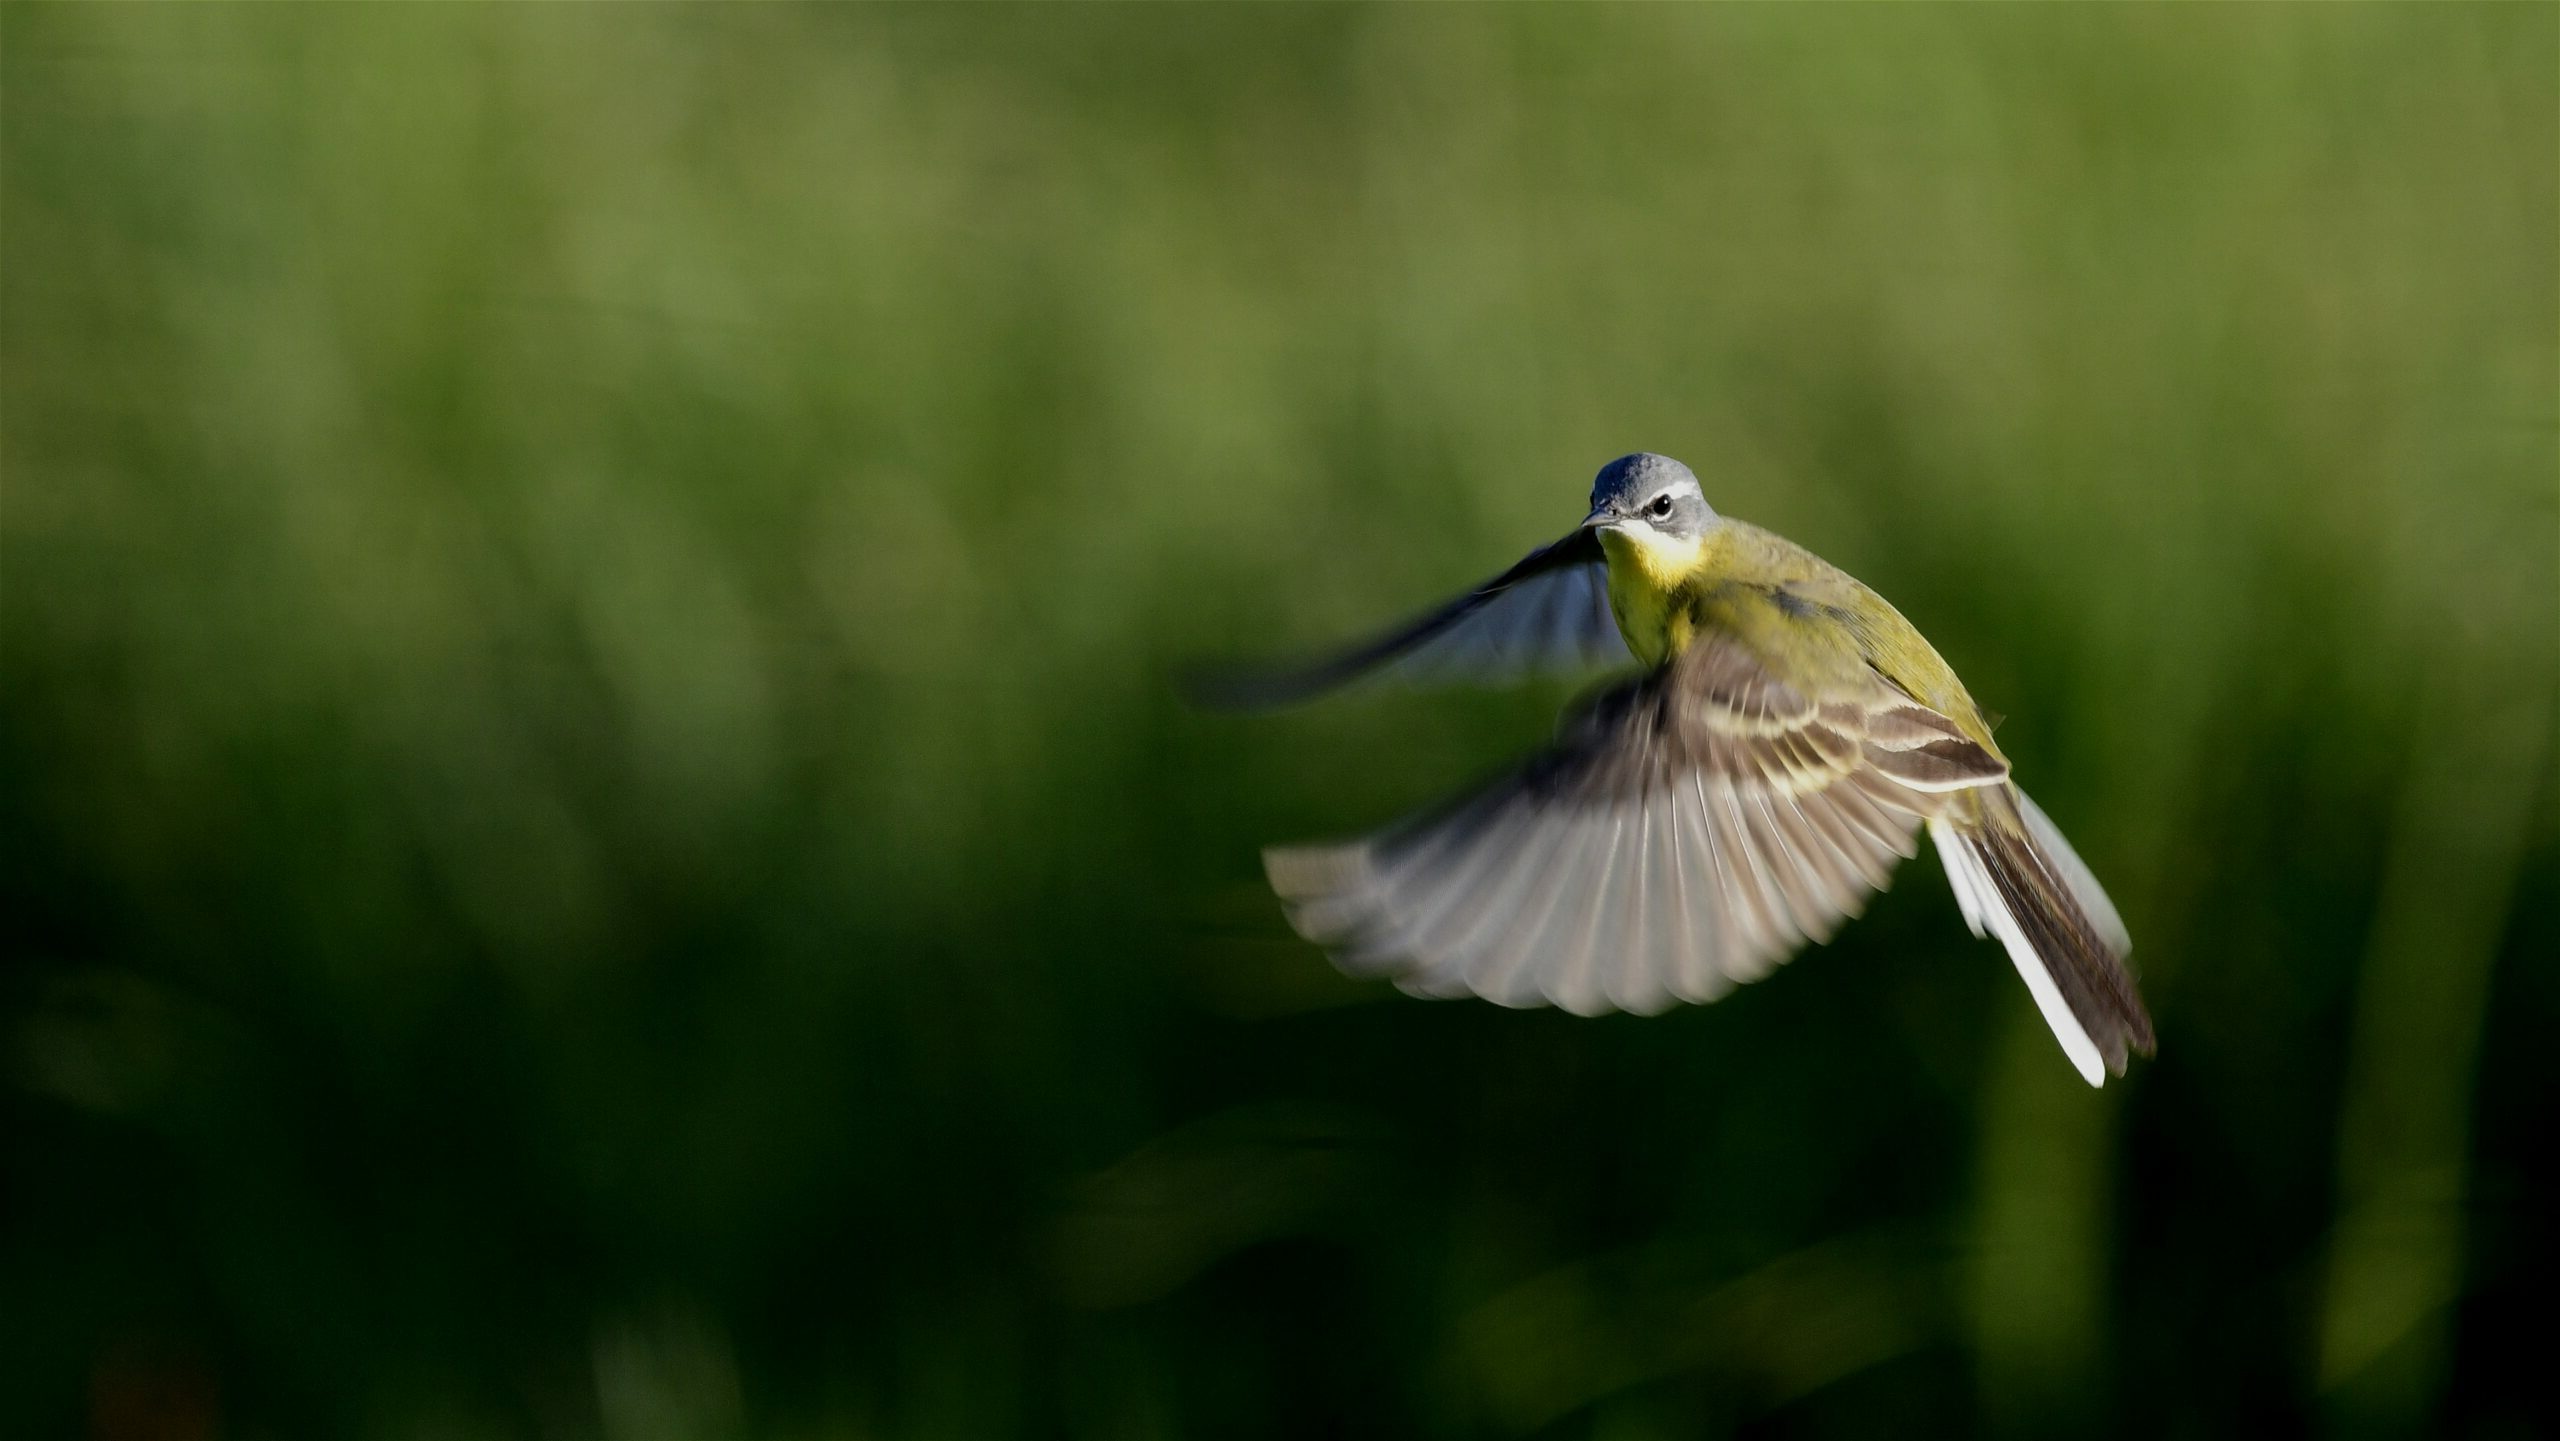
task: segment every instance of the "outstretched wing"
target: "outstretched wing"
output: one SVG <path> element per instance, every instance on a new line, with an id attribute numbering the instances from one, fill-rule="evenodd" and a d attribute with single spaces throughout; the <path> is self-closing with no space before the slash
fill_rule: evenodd
<path id="1" fill-rule="evenodd" d="M 1359 842 L 1267 852 L 1266 867 L 1295 927 L 1353 974 L 1389 976 L 1417 995 L 1476 995 L 1511 1006 L 1554 1004 L 1579 1013 L 1661 1010 L 1675 1001 L 1705 1002 L 1766 973 L 1808 940 L 1826 940 L 1915 849 L 1915 831 L 1963 789 L 2005 781 L 2007 767 L 1953 724 L 1863 669 L 1808 693 L 1778 678 L 1737 638 L 1707 635 L 1667 668 L 1609 690 L 1569 723 L 1562 741 L 1525 768 L 1439 811 Z"/>
<path id="2" fill-rule="evenodd" d="M 1581 531 L 1530 554 L 1505 572 L 1450 603 L 1327 658 L 1290 666 L 1218 670 L 1191 677 L 1191 691 L 1206 703 L 1232 709 L 1259 709 L 1294 704 L 1380 670 L 1425 684 L 1452 681 L 1505 682 L 1530 674 L 1586 672 L 1633 663 L 1608 604 L 1605 557 L 1593 531 Z"/>

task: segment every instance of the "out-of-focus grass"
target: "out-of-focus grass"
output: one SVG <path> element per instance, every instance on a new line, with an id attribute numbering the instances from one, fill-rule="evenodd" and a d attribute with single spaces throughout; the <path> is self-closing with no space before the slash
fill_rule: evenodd
<path id="1" fill-rule="evenodd" d="M 1774 1416 L 1804 1433 L 2525 1429 L 2545 1396 L 2528 1335 L 2550 1272 L 2554 678 L 2560 677 L 2560 112 L 2549 7 L 2153 9 L 11 8 L 0 12 L 0 784 L 8 945 L 0 1429 L 315 1434 L 1700 1434 Z M 2159 1060 L 2091 1095 L 1923 867 L 1835 945 L 1717 1008 L 1633 1023 L 1413 1004 L 1332 977 L 1258 892 L 1258 843 L 1377 822 L 1524 748 L 1559 697 L 1382 696 L 1251 723 L 1184 713 L 1166 682 L 1180 657 L 1307 645 L 1463 584 L 1568 523 L 1592 468 L 1638 446 L 1690 459 L 1719 506 L 1807 541 L 1901 603 L 2008 721 L 2002 742 L 2123 904 L 2163 1035 Z"/>

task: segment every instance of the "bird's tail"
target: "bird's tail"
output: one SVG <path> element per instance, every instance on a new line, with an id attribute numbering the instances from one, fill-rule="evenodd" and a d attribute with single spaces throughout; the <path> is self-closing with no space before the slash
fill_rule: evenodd
<path id="1" fill-rule="evenodd" d="M 1977 804 L 1929 823 L 1961 910 L 1976 935 L 1994 935 L 2002 942 L 2068 1057 L 2092 1086 L 2102 1084 L 2106 1072 L 2122 1075 L 2129 1051 L 2149 1055 L 2154 1049 L 2154 1031 L 2125 960 L 2132 944 L 2111 901 L 2050 820 L 2013 784 L 1974 793 Z"/>

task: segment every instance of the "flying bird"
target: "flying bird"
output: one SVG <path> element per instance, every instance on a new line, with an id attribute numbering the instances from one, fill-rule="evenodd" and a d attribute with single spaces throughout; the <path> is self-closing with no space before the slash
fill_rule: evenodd
<path id="1" fill-rule="evenodd" d="M 1926 830 L 1972 932 L 2000 940 L 2070 1062 L 2093 1087 L 2155 1046 L 2152 1026 L 2126 964 L 2131 940 L 2111 901 L 2053 823 L 2015 783 L 1985 717 L 1946 662 L 1910 622 L 1865 584 L 1774 533 L 1715 513 L 1687 465 L 1639 452 L 1600 469 L 1582 525 L 1460 597 L 1323 661 L 1225 674 L 1203 683 L 1206 699 L 1238 709 L 1289 705 L 1381 671 L 1419 679 L 1501 679 L 1614 665 L 1633 672 L 1577 707 L 1553 744 L 1516 771 L 1441 807 L 1355 841 L 1269 849 L 1265 868 L 1294 928 L 1353 975 L 1390 977 L 1407 992 L 1595 1014 L 1711 1002 L 1855 917 Z"/>

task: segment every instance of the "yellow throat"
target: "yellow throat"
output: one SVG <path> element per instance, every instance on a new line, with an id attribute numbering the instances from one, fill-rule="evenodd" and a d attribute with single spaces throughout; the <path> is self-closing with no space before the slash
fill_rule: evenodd
<path id="1" fill-rule="evenodd" d="M 1702 539 L 1676 540 L 1646 528 L 1612 529 L 1601 531 L 1601 544 L 1608 561 L 1608 591 L 1611 608 L 1628 647 L 1643 664 L 1659 665 L 1690 642 L 1693 623 L 1685 608 L 1673 606 L 1674 593 L 1696 573 L 1702 557 Z"/>

